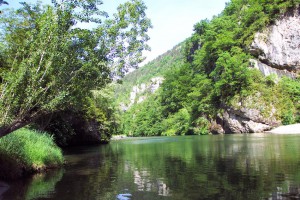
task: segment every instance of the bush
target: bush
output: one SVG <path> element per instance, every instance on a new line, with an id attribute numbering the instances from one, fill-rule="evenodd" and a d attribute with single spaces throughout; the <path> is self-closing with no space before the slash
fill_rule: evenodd
<path id="1" fill-rule="evenodd" d="M 209 134 L 209 129 L 210 123 L 205 117 L 201 117 L 196 120 L 196 124 L 194 125 L 196 125 L 193 129 L 193 134 L 198 135 L 205 135 Z"/>
<path id="2" fill-rule="evenodd" d="M 284 78 L 280 81 L 279 86 L 283 95 L 287 98 L 285 102 L 284 103 L 288 105 L 284 107 L 286 108 L 285 109 L 282 115 L 283 123 L 284 124 L 299 123 L 300 121 L 300 117 L 299 119 L 300 113 L 300 78 L 296 79 Z M 292 105 L 289 105 L 288 102 L 291 102 Z"/>
<path id="3" fill-rule="evenodd" d="M 190 115 L 186 108 L 182 108 L 184 109 L 180 109 L 179 112 L 178 112 L 173 115 L 169 116 L 169 118 L 165 119 L 162 124 L 163 124 L 163 131 L 162 135 L 172 136 L 170 135 L 185 135 L 188 133 L 190 125 Z"/>

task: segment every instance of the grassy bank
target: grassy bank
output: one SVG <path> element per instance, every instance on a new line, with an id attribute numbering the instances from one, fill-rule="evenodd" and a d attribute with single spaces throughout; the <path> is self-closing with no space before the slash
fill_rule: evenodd
<path id="1" fill-rule="evenodd" d="M 60 148 L 58 148 L 54 142 L 52 137 L 47 134 L 31 130 L 25 129 L 20 129 L 0 139 L 0 178 L 17 178 L 29 173 L 37 172 L 49 168 L 55 167 L 64 164 L 63 156 Z"/>

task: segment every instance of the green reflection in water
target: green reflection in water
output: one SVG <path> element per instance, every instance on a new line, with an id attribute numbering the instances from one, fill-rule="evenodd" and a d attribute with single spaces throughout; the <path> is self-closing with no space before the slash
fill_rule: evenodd
<path id="1" fill-rule="evenodd" d="M 33 199 L 37 199 L 49 196 L 49 194 L 56 192 L 55 191 L 55 185 L 56 185 L 58 181 L 60 181 L 63 175 L 63 170 L 56 170 L 51 172 L 42 174 L 37 174 L 33 176 L 30 184 L 29 185 L 28 190 L 27 188 L 25 199 L 28 200 Z"/>
<path id="2" fill-rule="evenodd" d="M 24 200 L 24 199 L 28 200 L 37 199 L 42 199 L 47 197 L 55 192 L 55 187 L 58 182 L 62 179 L 63 175 L 63 169 L 58 169 L 60 170 L 52 170 L 46 173 L 43 173 L 37 174 L 29 178 L 27 178 L 23 180 L 10 182 L 9 185 L 9 190 L 4 195 L 1 199 L 5 199 L 16 200 L 20 199 Z"/>
<path id="3" fill-rule="evenodd" d="M 300 136 L 296 135 L 235 135 L 213 136 L 168 137 L 136 138 L 112 142 L 108 145 L 97 147 L 84 147 L 73 149 L 67 152 L 66 159 L 70 163 L 66 166 L 63 176 L 52 181 L 40 179 L 37 184 L 29 184 L 32 188 L 44 181 L 48 183 L 51 189 L 45 188 L 45 192 L 28 192 L 34 189 L 25 189 L 28 199 L 42 198 L 53 199 L 175 199 L 263 199 L 267 198 L 276 199 L 289 199 L 293 197 L 299 197 L 300 181 Z M 44 189 L 37 189 L 43 191 Z"/>

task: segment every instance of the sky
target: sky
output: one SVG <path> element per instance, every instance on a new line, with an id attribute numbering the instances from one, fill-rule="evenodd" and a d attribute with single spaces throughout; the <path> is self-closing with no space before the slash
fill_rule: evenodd
<path id="1" fill-rule="evenodd" d="M 149 32 L 150 40 L 148 43 L 151 48 L 151 52 L 145 52 L 144 54 L 147 58 L 145 62 L 142 65 L 154 59 L 158 56 L 173 48 L 173 47 L 192 35 L 193 31 L 193 25 L 203 19 L 211 19 L 214 15 L 218 15 L 224 9 L 225 5 L 229 0 L 143 0 L 148 8 L 146 12 L 147 16 L 151 19 L 153 27 Z M 125 2 L 127 0 L 103 0 L 103 5 L 102 9 L 106 11 L 110 14 L 114 13 L 118 5 Z M 17 7 L 22 0 L 5 0 L 9 3 L 9 7 Z M 50 3 L 52 0 L 44 0 L 43 3 Z M 29 0 L 28 2 L 36 2 L 36 0 Z M 6 7 L 5 5 L 0 8 Z"/>
<path id="2" fill-rule="evenodd" d="M 225 2 L 228 2 L 230 0 L 143 0 L 148 8 L 146 12 L 147 15 L 151 20 L 153 27 L 149 32 L 150 40 L 148 43 L 151 48 L 151 52 L 145 52 L 146 60 L 143 64 L 145 64 L 150 61 L 169 50 L 192 35 L 193 31 L 193 26 L 198 22 L 203 19 L 211 19 L 214 15 L 218 15 L 225 7 Z M 125 0 L 104 0 L 104 6 L 108 6 L 108 10 L 112 10 L 117 7 L 120 3 L 125 2 Z"/>

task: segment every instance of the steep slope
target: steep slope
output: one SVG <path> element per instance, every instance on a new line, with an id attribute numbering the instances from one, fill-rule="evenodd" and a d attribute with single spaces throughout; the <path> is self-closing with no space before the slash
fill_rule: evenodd
<path id="1" fill-rule="evenodd" d="M 259 31 L 255 33 L 253 42 L 250 47 L 250 54 L 254 57 L 250 59 L 250 65 L 261 71 L 264 76 L 273 76 L 275 82 L 281 82 L 273 88 L 270 86 L 269 91 L 273 89 L 278 92 L 271 98 L 275 98 L 272 101 L 266 102 L 259 91 L 245 99 L 244 104 L 249 104 L 245 106 L 242 106 L 240 101 L 234 104 L 224 112 L 222 125 L 226 132 L 258 132 L 267 130 L 281 123 L 285 123 L 296 122 L 299 112 L 299 101 L 290 102 L 290 107 L 284 106 L 285 101 L 289 102 L 287 98 L 290 94 L 287 94 L 286 91 L 278 91 L 282 84 L 284 85 L 289 82 L 293 82 L 293 86 L 288 86 L 289 90 L 297 85 L 299 88 L 299 81 L 293 81 L 286 79 L 278 81 L 280 80 L 278 78 L 290 77 L 292 80 L 296 80 L 300 73 L 300 30 L 299 25 L 300 23 L 299 6 L 288 9 L 288 11 L 281 15 L 271 24 Z M 268 115 L 263 115 L 262 107 L 264 108 L 269 107 Z M 277 97 L 283 101 L 279 103 L 276 103 L 275 97 Z M 286 97 L 282 97 L 283 93 L 287 95 Z M 299 98 L 298 94 L 296 98 Z M 291 108 L 294 108 L 292 112 Z"/>
<path id="2" fill-rule="evenodd" d="M 142 101 L 146 99 L 148 95 L 154 93 L 158 89 L 164 78 L 163 78 L 168 71 L 173 70 L 180 67 L 183 63 L 183 55 L 182 51 L 183 47 L 183 43 L 177 45 L 172 49 L 161 55 L 155 59 L 144 66 L 126 75 L 122 80 L 122 84 L 116 85 L 115 96 L 117 104 L 121 105 L 121 110 L 126 110 L 134 104 Z"/>
<path id="3" fill-rule="evenodd" d="M 164 76 L 164 80 L 159 90 L 141 103 L 136 104 L 122 115 L 122 129 L 125 134 L 138 136 L 159 135 L 176 135 L 218 133 L 249 133 L 266 131 L 281 124 L 289 124 L 300 122 L 300 101 L 299 58 L 300 47 L 298 41 L 300 26 L 290 27 L 289 23 L 299 23 L 299 1 L 288 0 L 284 1 L 272 0 L 268 1 L 258 0 L 235 0 L 228 3 L 224 11 L 218 16 L 210 20 L 202 20 L 194 26 L 195 33 L 184 43 L 184 55 L 178 68 L 168 71 Z"/>

